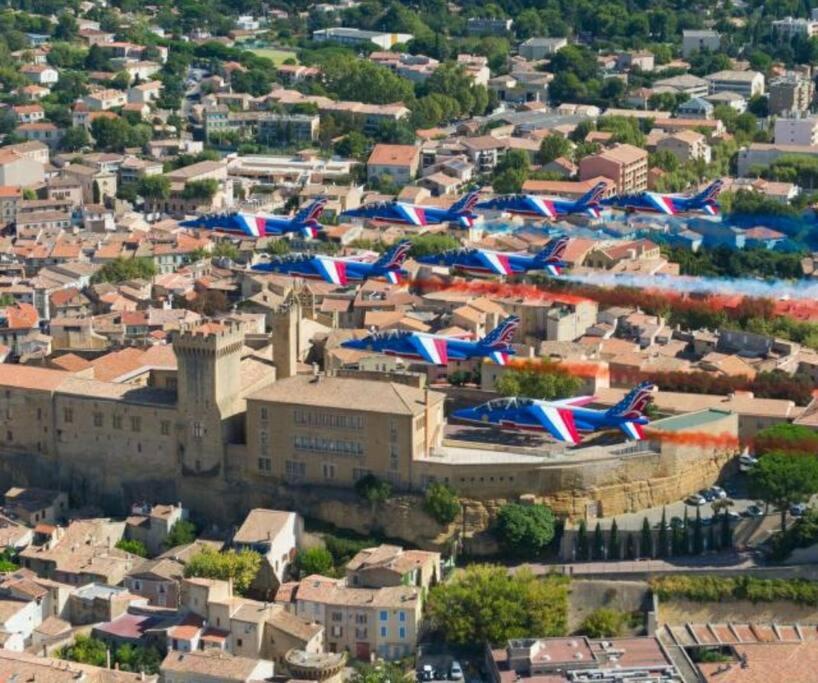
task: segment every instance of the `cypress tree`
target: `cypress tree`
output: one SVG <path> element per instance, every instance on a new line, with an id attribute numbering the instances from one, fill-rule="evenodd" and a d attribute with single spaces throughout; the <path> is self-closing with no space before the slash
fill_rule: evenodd
<path id="1" fill-rule="evenodd" d="M 658 538 L 658 546 L 656 550 L 656 556 L 661 558 L 667 556 L 668 550 L 668 527 L 666 517 L 666 510 L 664 507 L 663 509 Z"/>
<path id="2" fill-rule="evenodd" d="M 579 560 L 584 561 L 588 560 L 588 550 L 587 527 L 585 520 L 583 518 L 580 522 L 577 533 L 576 544 L 576 558 Z"/>
<path id="3" fill-rule="evenodd" d="M 639 547 L 639 556 L 643 558 L 649 559 L 653 557 L 653 538 L 652 533 L 648 519 L 644 517 L 641 531 L 641 535 Z"/>
<path id="4" fill-rule="evenodd" d="M 619 560 L 621 557 L 620 541 L 618 531 L 618 526 L 615 518 L 614 518 L 609 532 L 608 551 L 608 558 L 614 560 Z"/>
<path id="5" fill-rule="evenodd" d="M 702 522 L 701 516 L 699 507 L 697 508 L 693 531 L 693 553 L 700 556 L 704 551 L 704 540 Z"/>
<path id="6" fill-rule="evenodd" d="M 605 560 L 605 551 L 604 536 L 599 522 L 597 522 L 594 530 L 593 553 L 593 560 Z"/>
<path id="7" fill-rule="evenodd" d="M 635 535 L 629 533 L 626 538 L 625 551 L 625 558 L 628 560 L 635 560 L 637 556 L 636 551 L 636 544 Z"/>
<path id="8" fill-rule="evenodd" d="M 729 550 L 732 546 L 732 539 L 733 533 L 729 517 L 727 513 L 726 507 L 722 514 L 721 536 L 720 543 L 721 550 Z"/>

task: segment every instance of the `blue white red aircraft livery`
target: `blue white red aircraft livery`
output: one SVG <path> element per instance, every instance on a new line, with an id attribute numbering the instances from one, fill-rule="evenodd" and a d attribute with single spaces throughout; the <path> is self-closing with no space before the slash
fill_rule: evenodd
<path id="1" fill-rule="evenodd" d="M 506 276 L 541 270 L 548 272 L 552 276 L 558 276 L 567 265 L 562 259 L 569 241 L 569 237 L 563 236 L 550 241 L 539 253 L 532 255 L 495 251 L 473 248 L 456 249 L 436 254 L 419 257 L 415 260 L 423 264 L 444 266 L 470 274 L 479 275 L 495 275 Z"/>
<path id="2" fill-rule="evenodd" d="M 306 239 L 316 238 L 322 227 L 318 220 L 327 202 L 326 198 L 319 198 L 300 210 L 292 217 L 236 212 L 221 214 L 204 215 L 196 218 L 180 222 L 181 227 L 211 230 L 219 232 L 236 234 L 257 238 L 268 236 L 280 236 L 289 233 L 297 233 Z"/>
<path id="3" fill-rule="evenodd" d="M 345 211 L 340 216 L 347 218 L 366 218 L 376 221 L 422 226 L 445 223 L 456 223 L 459 227 L 468 228 L 473 226 L 478 217 L 472 210 L 477 202 L 478 192 L 471 192 L 460 199 L 447 209 L 418 205 L 395 200 L 391 201 L 370 203 L 358 208 Z"/>
<path id="4" fill-rule="evenodd" d="M 509 316 L 483 338 L 475 341 L 439 335 L 396 330 L 374 333 L 362 339 L 342 342 L 341 346 L 347 348 L 372 351 L 394 356 L 416 359 L 435 365 L 446 365 L 449 360 L 466 360 L 476 358 L 489 358 L 499 365 L 507 365 L 509 356 L 515 353 L 510 344 L 521 320 L 516 316 Z"/>
<path id="5" fill-rule="evenodd" d="M 664 194 L 646 191 L 630 195 L 619 195 L 601 201 L 602 206 L 632 213 L 640 213 L 645 212 L 669 215 L 676 215 L 696 212 L 714 216 L 719 214 L 719 207 L 716 200 L 723 187 L 722 180 L 716 180 L 698 194 L 691 196 L 671 194 Z"/>
<path id="6" fill-rule="evenodd" d="M 451 414 L 453 418 L 472 423 L 494 425 L 504 429 L 547 432 L 556 440 L 574 445 L 581 441 L 580 433 L 615 428 L 619 428 L 630 440 L 642 440 L 645 436 L 643 427 L 649 423 L 644 411 L 652 401 L 655 388 L 650 382 L 643 382 L 629 392 L 618 404 L 607 410 L 596 410 L 582 407 L 593 401 L 594 397 L 586 396 L 554 401 L 549 401 L 515 397 L 496 399 L 476 407 L 458 410 Z"/>
<path id="7" fill-rule="evenodd" d="M 407 273 L 401 268 L 412 246 L 409 241 L 402 241 L 383 254 L 374 262 L 367 262 L 350 258 L 337 258 L 321 255 L 295 255 L 277 258 L 253 266 L 254 271 L 277 273 L 309 279 L 323 280 L 335 285 L 344 286 L 352 282 L 360 282 L 373 278 L 384 279 L 393 284 L 397 284 Z"/>
<path id="8" fill-rule="evenodd" d="M 564 198 L 522 194 L 500 196 L 478 203 L 475 208 L 501 211 L 514 215 L 518 215 L 536 218 L 554 219 L 573 214 L 584 214 L 596 218 L 600 217 L 600 201 L 607 187 L 606 182 L 600 182 L 585 194 L 576 200 L 569 200 Z"/>

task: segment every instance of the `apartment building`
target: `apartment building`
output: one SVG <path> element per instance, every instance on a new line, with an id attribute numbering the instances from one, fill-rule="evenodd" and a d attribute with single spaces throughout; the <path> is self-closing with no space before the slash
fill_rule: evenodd
<path id="1" fill-rule="evenodd" d="M 698 132 L 690 130 L 683 130 L 661 139 L 657 144 L 657 150 L 662 151 L 667 151 L 674 155 L 682 164 L 691 161 L 699 160 L 709 163 L 711 159 L 711 148 L 707 143 L 705 136 Z"/>
<path id="2" fill-rule="evenodd" d="M 512 30 L 513 19 L 495 18 L 484 17 L 486 18 L 473 17 L 468 19 L 466 28 L 469 35 L 487 35 L 492 36 L 505 34 Z"/>
<path id="3" fill-rule="evenodd" d="M 5 150 L 0 150 L 0 186 L 10 186 L 25 187 L 39 184 L 44 181 L 45 175 L 43 163 L 33 160 L 14 151 Z"/>
<path id="4" fill-rule="evenodd" d="M 818 35 L 818 22 L 813 19 L 799 18 L 794 18 L 789 16 L 782 19 L 773 21 L 772 26 L 773 30 L 781 40 L 789 42 L 796 38 L 806 40 Z"/>
<path id="5" fill-rule="evenodd" d="M 757 95 L 763 95 L 765 88 L 765 81 L 763 73 L 752 71 L 723 70 L 706 76 L 705 79 L 708 83 L 708 94 L 714 94 L 722 92 L 734 92 L 744 97 L 748 100 Z"/>
<path id="6" fill-rule="evenodd" d="M 334 27 L 313 31 L 312 38 L 317 42 L 335 42 L 345 45 L 357 45 L 373 43 L 384 50 L 389 50 L 398 43 L 406 43 L 413 38 L 412 34 L 396 33 L 376 31 L 366 31 L 354 28 L 344 27 Z"/>
<path id="7" fill-rule="evenodd" d="M 788 118 L 780 117 L 775 119 L 774 134 L 774 141 L 776 145 L 804 145 L 809 146 L 818 145 L 818 118 L 811 117 L 803 118 Z"/>
<path id="8" fill-rule="evenodd" d="M 775 116 L 785 114 L 802 114 L 811 108 L 814 96 L 814 84 L 811 79 L 795 74 L 790 74 L 772 80 L 769 84 L 769 92 L 768 103 L 770 114 Z"/>
<path id="9" fill-rule="evenodd" d="M 413 654 L 422 625 L 422 605 L 420 588 L 410 586 L 396 586 L 372 589 L 347 586 L 345 580 L 313 575 L 297 583 L 283 585 L 276 596 L 276 603 L 283 605 L 302 619 L 314 621 L 324 626 L 326 633 L 326 644 L 329 652 L 347 651 L 354 657 L 366 661 L 374 654 L 385 659 L 399 659 Z"/>
<path id="10" fill-rule="evenodd" d="M 608 178 L 615 183 L 617 193 L 622 194 L 638 192 L 647 189 L 648 153 L 644 150 L 629 144 L 619 144 L 614 147 L 603 151 L 597 154 L 584 157 L 580 162 L 579 168 L 580 180 L 586 180 L 600 176 Z"/>
<path id="11" fill-rule="evenodd" d="M 68 512 L 68 495 L 63 492 L 31 487 L 24 488 L 12 487 L 5 493 L 4 502 L 5 511 L 29 526 L 34 527 L 39 524 L 48 524 L 52 525 L 65 518 Z"/>
<path id="12" fill-rule="evenodd" d="M 518 49 L 520 56 L 532 61 L 537 61 L 543 59 L 552 55 L 569 44 L 566 37 L 533 37 L 526 40 L 520 44 Z"/>
<path id="13" fill-rule="evenodd" d="M 283 147 L 312 142 L 318 138 L 319 115 L 289 114 L 281 114 L 265 111 L 230 111 L 227 106 L 222 105 L 208 108 L 204 114 L 204 127 L 206 139 L 226 133 L 237 133 L 248 138 L 252 138 L 272 147 Z"/>
<path id="14" fill-rule="evenodd" d="M 708 50 L 712 52 L 719 50 L 721 45 L 721 36 L 718 32 L 711 30 L 683 30 L 682 51 L 682 56 L 686 58 L 692 53 L 696 51 Z"/>
<path id="15" fill-rule="evenodd" d="M 421 148 L 414 145 L 381 144 L 374 147 L 367 161 L 367 175 L 370 182 L 387 177 L 399 186 L 405 185 L 417 176 L 420 164 Z"/>

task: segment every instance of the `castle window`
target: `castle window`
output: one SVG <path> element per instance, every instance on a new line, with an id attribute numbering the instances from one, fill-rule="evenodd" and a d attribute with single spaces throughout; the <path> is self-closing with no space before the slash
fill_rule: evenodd
<path id="1" fill-rule="evenodd" d="M 115 414 L 112 419 L 113 427 L 114 429 L 121 430 L 122 428 L 122 416 L 117 414 Z"/>
<path id="2" fill-rule="evenodd" d="M 260 415 L 262 420 L 268 420 L 268 408 L 266 407 L 261 407 L 260 411 Z"/>
<path id="3" fill-rule="evenodd" d="M 65 423 L 72 423 L 73 421 L 73 409 L 71 408 L 64 408 L 64 410 L 63 419 Z"/>
<path id="4" fill-rule="evenodd" d="M 169 420 L 162 420 L 160 424 L 160 431 L 162 435 L 170 435 L 170 430 L 171 424 Z"/>
<path id="5" fill-rule="evenodd" d="M 103 425 L 103 414 L 100 412 L 94 412 L 93 417 L 93 422 L 95 427 L 102 427 Z"/>
<path id="6" fill-rule="evenodd" d="M 130 420 L 131 426 L 131 431 L 136 432 L 141 432 L 141 417 L 137 416 L 131 416 Z"/>
<path id="7" fill-rule="evenodd" d="M 271 472 L 271 458 L 258 458 L 258 470 L 265 472 Z"/>
<path id="8" fill-rule="evenodd" d="M 195 438 L 202 438 L 203 434 L 203 428 L 201 422 L 192 422 L 192 433 Z"/>

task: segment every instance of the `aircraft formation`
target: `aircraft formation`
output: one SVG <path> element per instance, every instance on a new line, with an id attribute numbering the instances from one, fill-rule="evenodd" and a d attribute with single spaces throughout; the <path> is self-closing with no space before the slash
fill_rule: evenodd
<path id="1" fill-rule="evenodd" d="M 717 180 L 695 195 L 668 194 L 646 191 L 633 194 L 604 197 L 607 185 L 602 181 L 577 200 L 528 194 L 502 195 L 479 203 L 479 192 L 469 192 L 447 209 L 419 205 L 397 200 L 370 203 L 341 213 L 339 218 L 352 219 L 364 219 L 382 223 L 408 225 L 418 227 L 445 224 L 455 225 L 460 228 L 471 228 L 480 216 L 474 210 L 493 211 L 534 219 L 553 220 L 573 215 L 587 215 L 598 219 L 604 210 L 616 210 L 628 213 L 656 213 L 671 216 L 699 213 L 714 216 L 719 214 L 717 198 L 723 186 L 722 181 Z M 323 229 L 319 219 L 326 204 L 326 198 L 318 198 L 291 217 L 235 212 L 202 216 L 179 223 L 182 227 L 197 228 L 254 238 L 295 234 L 308 239 L 319 237 Z"/>

